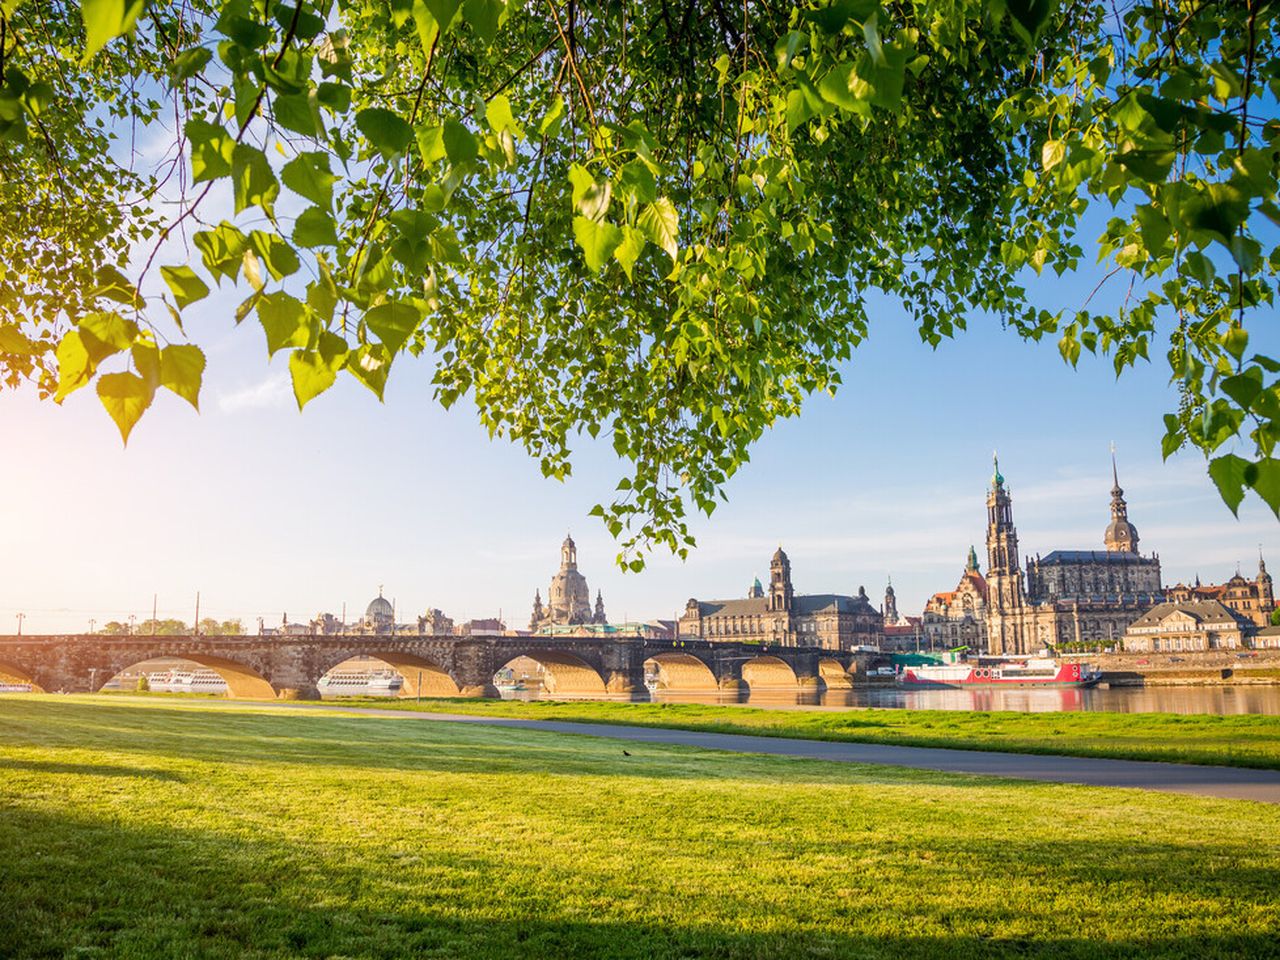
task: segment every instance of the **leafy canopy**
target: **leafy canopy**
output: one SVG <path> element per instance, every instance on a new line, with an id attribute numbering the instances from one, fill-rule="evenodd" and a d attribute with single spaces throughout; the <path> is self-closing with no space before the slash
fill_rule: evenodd
<path id="1" fill-rule="evenodd" d="M 490 432 L 521 443 L 551 477 L 568 475 L 574 441 L 604 434 L 628 469 L 613 498 L 594 509 L 622 545 L 619 561 L 638 569 L 655 545 L 686 553 L 690 507 L 709 513 L 765 428 L 798 412 L 806 395 L 838 388 L 840 367 L 867 333 L 870 291 L 897 299 L 933 345 L 985 314 L 1031 339 L 1055 337 L 1070 364 L 1085 350 L 1110 355 L 1118 372 L 1163 349 L 1181 402 L 1166 419 L 1165 456 L 1188 444 L 1210 456 L 1209 472 L 1233 511 L 1249 489 L 1280 510 L 1280 360 L 1252 351 L 1249 334 L 1272 310 L 1278 265 L 1275 5 L 1257 0 L 1056 4 L 1050 0 L 807 0 L 803 4 L 714 0 L 183 0 L 0 0 L 0 374 L 8 387 L 30 384 L 57 402 L 91 382 L 125 439 L 162 387 L 196 406 L 206 357 L 183 333 L 183 317 L 220 287 L 235 291 L 229 322 L 261 324 L 269 354 L 286 351 L 299 407 L 349 375 L 381 398 L 397 356 L 427 354 L 440 403 L 469 398 Z M 1087 254 L 1129 291 L 1118 313 L 1039 308 L 1021 283 L 1029 271 L 1074 272 Z M 1079 232 L 1083 216 L 1100 208 L 1112 217 L 1091 251 Z"/>

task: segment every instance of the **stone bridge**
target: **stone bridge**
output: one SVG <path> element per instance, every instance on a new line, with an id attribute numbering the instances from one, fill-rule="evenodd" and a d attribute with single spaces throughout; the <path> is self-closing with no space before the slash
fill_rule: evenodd
<path id="1" fill-rule="evenodd" d="M 329 670 L 353 657 L 373 657 L 386 663 L 404 678 L 400 696 L 496 696 L 493 674 L 519 656 L 542 663 L 547 692 L 558 697 L 644 696 L 645 662 L 655 662 L 660 688 L 691 692 L 746 687 L 755 691 L 849 686 L 879 655 L 812 648 L 726 643 L 599 638 L 323 635 L 281 637 L 221 636 L 56 635 L 52 636 L 0 636 L 0 678 L 8 677 L 47 692 L 94 692 L 126 668 L 156 657 L 180 657 L 216 671 L 228 684 L 228 696 L 240 698 L 319 698 L 318 682 Z"/>

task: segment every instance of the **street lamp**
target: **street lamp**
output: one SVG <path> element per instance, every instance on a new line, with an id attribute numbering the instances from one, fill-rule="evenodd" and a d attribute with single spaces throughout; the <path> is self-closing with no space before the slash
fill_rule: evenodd
<path id="1" fill-rule="evenodd" d="M 94 633 L 96 625 L 96 620 L 91 618 L 89 621 L 89 633 L 92 634 Z"/>
<path id="2" fill-rule="evenodd" d="M 22 635 L 22 626 L 25 614 L 20 612 L 16 615 L 17 621 L 17 635 L 20 636 Z"/>
<path id="3" fill-rule="evenodd" d="M 136 615 L 132 614 L 129 616 L 129 620 L 130 626 L 129 631 L 130 635 L 134 635 L 136 628 Z"/>

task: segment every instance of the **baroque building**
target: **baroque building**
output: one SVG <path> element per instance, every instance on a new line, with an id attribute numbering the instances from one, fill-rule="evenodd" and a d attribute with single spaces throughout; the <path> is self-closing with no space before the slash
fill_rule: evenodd
<path id="1" fill-rule="evenodd" d="M 1055 551 L 1043 557 L 1028 558 L 1025 580 L 1019 561 L 1017 532 L 1012 519 L 1012 500 L 996 462 L 988 499 L 987 637 L 990 653 L 1019 655 L 1070 643 L 1120 643 L 1129 624 L 1163 599 L 1158 556 L 1144 557 L 1138 552 L 1138 530 L 1128 519 L 1124 491 L 1120 488 L 1113 458 L 1113 488 L 1111 492 L 1111 521 L 1104 532 L 1104 551 Z"/>
<path id="2" fill-rule="evenodd" d="M 987 647 L 987 607 L 988 585 L 980 572 L 976 550 L 971 546 L 965 568 L 955 590 L 935 593 L 926 604 L 923 615 L 923 630 L 925 639 L 930 649 L 948 649 L 967 645 L 972 651 L 984 651 Z"/>
<path id="3" fill-rule="evenodd" d="M 680 638 L 714 641 L 820 647 L 826 649 L 849 650 L 859 646 L 879 647 L 884 629 L 884 615 L 872 605 L 863 588 L 854 596 L 830 594 L 796 595 L 792 584 L 789 558 L 779 546 L 770 563 L 770 582 L 767 593 L 757 578 L 743 599 L 700 601 L 691 597 L 679 621 L 678 634 Z"/>
<path id="4" fill-rule="evenodd" d="M 547 601 L 544 606 L 540 593 L 536 591 L 529 628 L 533 633 L 545 628 L 569 625 L 590 624 L 603 624 L 607 622 L 602 596 L 599 590 L 593 608 L 586 579 L 578 570 L 576 545 L 571 536 L 566 536 L 561 549 L 561 566 L 550 582 Z"/>
<path id="5" fill-rule="evenodd" d="M 1266 569 L 1265 562 L 1260 550 L 1257 576 L 1252 581 L 1243 577 L 1238 570 L 1226 583 L 1203 586 L 1198 581 L 1192 586 L 1179 584 L 1166 591 L 1169 600 L 1186 603 L 1198 601 L 1217 601 L 1237 614 L 1246 618 L 1258 627 L 1269 627 L 1271 614 L 1276 608 L 1272 579 Z"/>
<path id="6" fill-rule="evenodd" d="M 1126 630 L 1123 646 L 1126 652 L 1171 652 L 1237 649 L 1244 645 L 1247 620 L 1217 600 L 1195 600 L 1160 603 L 1132 623 Z"/>

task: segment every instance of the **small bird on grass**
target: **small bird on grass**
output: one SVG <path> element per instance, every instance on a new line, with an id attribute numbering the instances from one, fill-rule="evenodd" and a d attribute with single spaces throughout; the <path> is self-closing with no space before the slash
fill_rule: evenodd
<path id="1" fill-rule="evenodd" d="M 624 749 L 623 748 L 622 752 L 624 756 L 628 757 L 632 756 L 631 753 Z"/>

